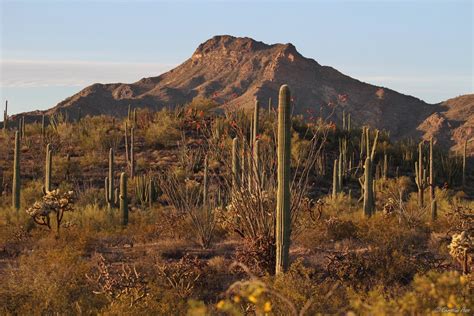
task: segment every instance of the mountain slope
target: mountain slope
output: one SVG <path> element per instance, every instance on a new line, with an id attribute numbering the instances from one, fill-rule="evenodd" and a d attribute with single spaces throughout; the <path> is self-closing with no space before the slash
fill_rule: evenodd
<path id="1" fill-rule="evenodd" d="M 230 36 L 215 36 L 199 46 L 190 58 L 174 69 L 157 77 L 145 78 L 131 84 L 95 84 L 66 99 L 46 113 L 50 114 L 59 111 L 67 111 L 69 116 L 75 116 L 80 113 L 94 115 L 100 114 L 125 115 L 129 104 L 135 107 L 149 107 L 154 109 L 186 103 L 197 97 L 211 97 L 228 108 L 243 107 L 251 107 L 256 97 L 265 107 L 270 97 L 276 102 L 279 86 L 285 83 L 289 84 L 294 98 L 294 113 L 304 114 L 311 112 L 325 116 L 335 110 L 335 115 L 329 119 L 339 122 L 343 111 L 351 114 L 354 125 L 368 124 L 373 127 L 389 130 L 394 138 L 422 136 L 427 133 L 423 128 L 417 128 L 430 116 L 446 110 L 447 104 L 430 105 L 417 98 L 401 94 L 389 89 L 367 84 L 347 76 L 330 67 L 318 64 L 315 60 L 303 57 L 292 44 L 278 44 L 270 45 L 247 38 L 238 38 Z"/>

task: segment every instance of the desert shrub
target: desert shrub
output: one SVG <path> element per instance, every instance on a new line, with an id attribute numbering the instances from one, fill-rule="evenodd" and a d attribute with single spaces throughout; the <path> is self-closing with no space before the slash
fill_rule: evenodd
<path id="1" fill-rule="evenodd" d="M 375 289 L 366 294 L 351 292 L 351 309 L 358 314 L 371 314 L 375 315 L 396 314 L 402 315 L 425 314 L 439 313 L 466 314 L 470 314 L 474 310 L 473 289 L 469 284 L 472 280 L 472 276 L 463 276 L 456 272 L 439 272 L 431 271 L 425 274 L 420 274 L 415 277 L 408 291 L 402 295 L 391 299 L 386 297 L 381 288 Z"/>
<path id="2" fill-rule="evenodd" d="M 153 146 L 163 147 L 172 146 L 176 145 L 176 142 L 181 139 L 180 122 L 169 110 L 163 110 L 155 114 L 153 121 L 145 131 L 145 140 L 148 145 Z"/>
<path id="3" fill-rule="evenodd" d="M 264 235 L 256 237 L 245 237 L 240 241 L 235 254 L 235 260 L 249 267 L 252 267 L 252 272 L 258 275 L 264 275 L 265 273 L 272 272 L 275 268 L 275 243 L 274 239 Z"/>
<path id="4" fill-rule="evenodd" d="M 187 105 L 187 109 L 191 109 L 195 111 L 201 111 L 205 112 L 217 107 L 219 104 L 215 101 L 209 98 L 200 97 L 196 97 Z"/>
<path id="5" fill-rule="evenodd" d="M 43 196 L 43 192 L 42 190 L 43 184 L 42 180 L 34 180 L 27 182 L 24 184 L 22 184 L 21 197 L 20 195 L 21 200 L 21 204 L 22 208 L 26 208 L 32 205 L 35 201 L 39 199 Z"/>
<path id="6" fill-rule="evenodd" d="M 97 312 L 100 307 L 105 303 L 92 294 L 92 290 L 86 282 L 85 275 L 89 268 L 88 263 L 74 247 L 66 246 L 50 249 L 45 248 L 20 256 L 17 267 L 7 268 L 2 278 L 2 287 L 0 287 L 0 309 L 2 314 L 19 314 L 24 315 L 53 314 L 59 312 L 66 314 L 79 314 L 84 311 L 91 313 Z"/>

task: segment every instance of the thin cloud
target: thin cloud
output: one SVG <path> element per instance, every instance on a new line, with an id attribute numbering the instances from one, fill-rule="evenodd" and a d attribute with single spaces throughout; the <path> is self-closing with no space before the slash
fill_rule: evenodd
<path id="1" fill-rule="evenodd" d="M 133 82 L 145 77 L 149 77 L 156 76 L 172 68 L 176 65 L 168 64 L 125 62 L 85 61 L 79 60 L 61 60 L 57 61 L 49 60 L 13 59 L 0 60 L 0 87 L 47 87 L 56 86 L 75 87 L 86 86 L 93 83 L 126 82 Z"/>

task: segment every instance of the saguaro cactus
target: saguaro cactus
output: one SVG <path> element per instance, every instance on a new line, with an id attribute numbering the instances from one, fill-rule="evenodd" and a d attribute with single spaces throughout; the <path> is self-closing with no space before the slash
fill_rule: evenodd
<path id="1" fill-rule="evenodd" d="M 111 209 L 114 207 L 114 200 L 115 202 L 114 195 L 114 153 L 113 148 L 110 148 L 109 153 L 109 160 L 108 177 L 106 177 L 105 182 L 105 193 L 106 201 L 108 205 L 108 208 Z"/>
<path id="2" fill-rule="evenodd" d="M 436 220 L 437 218 L 437 203 L 435 199 L 435 195 L 434 172 L 433 151 L 433 140 L 431 137 L 429 147 L 429 182 L 430 196 L 430 200 L 431 212 L 432 220 Z"/>
<path id="3" fill-rule="evenodd" d="M 367 157 L 365 161 L 364 170 L 364 179 L 363 188 L 364 186 L 363 206 L 364 214 L 369 217 L 373 214 L 374 206 L 374 194 L 373 190 L 374 188 L 373 186 L 372 165 L 370 157 Z"/>
<path id="4" fill-rule="evenodd" d="M 338 163 L 338 159 L 335 159 L 334 162 L 333 173 L 332 194 L 332 198 L 336 198 L 339 191 L 339 187 L 338 172 L 338 168 L 339 164 Z"/>
<path id="5" fill-rule="evenodd" d="M 13 173 L 12 196 L 12 207 L 18 211 L 20 207 L 20 191 L 21 193 L 20 182 L 20 136 L 19 131 L 15 131 L 15 143 L 14 156 Z"/>
<path id="6" fill-rule="evenodd" d="M 131 128 L 130 145 L 130 177 L 133 179 L 135 175 L 135 159 L 134 150 L 135 152 L 134 145 L 134 137 L 135 139 L 134 132 L 134 127 Z"/>
<path id="7" fill-rule="evenodd" d="M 49 192 L 51 191 L 51 185 L 52 165 L 52 155 L 51 144 L 47 144 L 46 148 L 45 167 L 45 176 L 44 181 L 43 192 L 45 195 Z"/>
<path id="8" fill-rule="evenodd" d="M 424 207 L 424 189 L 425 191 L 427 185 L 426 176 L 426 170 L 424 169 L 423 160 L 423 147 L 424 141 L 421 141 L 418 146 L 418 163 L 415 162 L 415 180 L 418 190 L 418 200 L 420 207 Z"/>
<path id="9" fill-rule="evenodd" d="M 128 225 L 128 206 L 127 185 L 127 178 L 126 173 L 122 172 L 120 176 L 120 194 L 119 196 L 120 212 L 122 215 L 122 225 L 124 226 Z"/>
<path id="10" fill-rule="evenodd" d="M 45 120 L 45 116 L 43 113 L 42 117 L 41 126 L 41 133 L 42 141 L 44 142 L 45 137 L 46 133 Z"/>
<path id="11" fill-rule="evenodd" d="M 288 267 L 289 261 L 290 232 L 291 228 L 290 199 L 290 163 L 291 141 L 291 135 L 290 131 L 291 125 L 291 95 L 289 87 L 286 84 L 280 87 L 279 95 L 278 116 L 278 142 L 277 146 L 278 166 L 278 172 L 277 177 L 278 181 L 277 198 L 276 223 L 276 274 L 285 272 Z"/>
<path id="12" fill-rule="evenodd" d="M 4 112 L 4 118 L 3 125 L 3 129 L 6 130 L 8 129 L 8 100 L 6 100 Z"/>
<path id="13" fill-rule="evenodd" d="M 474 141 L 474 138 L 470 139 L 471 140 L 466 139 L 463 146 L 463 150 L 462 167 L 462 184 L 463 190 L 466 186 L 466 173 L 467 163 L 466 165 L 467 159 L 467 146 L 470 142 Z"/>

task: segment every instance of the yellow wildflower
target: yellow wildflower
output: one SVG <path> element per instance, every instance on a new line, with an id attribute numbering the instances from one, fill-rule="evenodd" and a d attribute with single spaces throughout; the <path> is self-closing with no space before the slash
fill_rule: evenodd
<path id="1" fill-rule="evenodd" d="M 253 295 L 249 295 L 248 298 L 249 301 L 253 303 L 256 303 L 257 302 L 257 298 Z"/>
<path id="2" fill-rule="evenodd" d="M 217 306 L 216 304 L 217 309 L 221 309 L 223 308 L 225 304 L 224 300 L 220 300 L 217 304 Z"/>
<path id="3" fill-rule="evenodd" d="M 241 300 L 240 296 L 236 295 L 233 297 L 233 301 L 236 303 L 239 303 Z"/>
<path id="4" fill-rule="evenodd" d="M 271 311 L 272 307 L 271 308 L 271 303 L 272 302 L 268 301 L 266 302 L 265 303 L 263 308 L 264 312 L 266 312 L 267 313 Z"/>

